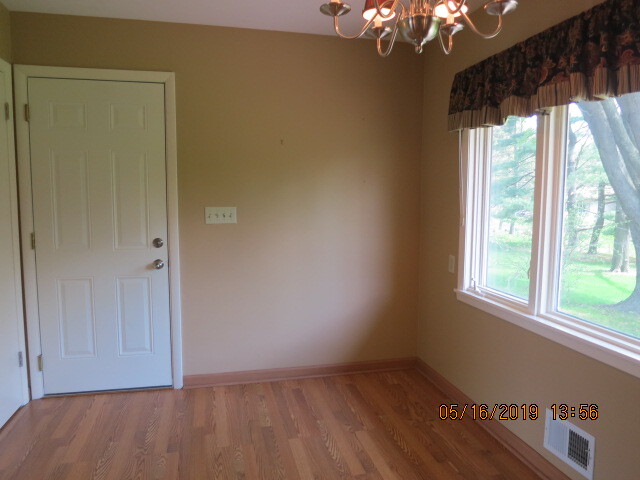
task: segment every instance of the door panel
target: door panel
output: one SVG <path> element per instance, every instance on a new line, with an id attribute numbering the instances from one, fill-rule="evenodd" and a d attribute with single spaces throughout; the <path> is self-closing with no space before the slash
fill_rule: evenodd
<path id="1" fill-rule="evenodd" d="M 146 249 L 149 244 L 148 229 L 147 159 L 145 155 L 139 154 L 131 155 L 113 152 L 112 157 L 113 185 L 112 194 L 114 199 L 115 231 L 115 241 L 116 249 Z"/>
<path id="2" fill-rule="evenodd" d="M 61 358 L 88 358 L 96 356 L 96 344 L 94 302 L 93 278 L 75 279 L 67 279 L 57 279 L 57 285 L 58 301 L 57 308 L 61 346 Z"/>
<path id="3" fill-rule="evenodd" d="M 23 372 L 25 367 L 20 367 L 18 359 L 19 352 L 23 350 L 21 330 L 23 327 L 21 286 L 20 279 L 17 206 L 15 169 L 12 152 L 13 148 L 12 130 L 3 112 L 0 116 L 0 428 L 26 400 L 23 395 L 25 385 Z M 10 100 L 10 66 L 0 60 L 0 107 Z"/>
<path id="4" fill-rule="evenodd" d="M 151 311 L 151 300 L 150 295 L 151 289 L 149 277 L 140 277 L 136 278 L 119 278 L 117 287 L 119 338 L 119 355 L 130 355 L 149 354 L 153 353 L 153 331 Z"/>
<path id="5" fill-rule="evenodd" d="M 171 385 L 171 361 L 168 269 L 155 270 L 153 260 L 167 258 L 167 241 L 164 112 L 164 89 L 163 84 L 41 78 L 28 78 L 28 92 L 31 118 L 29 123 L 33 194 L 34 226 L 36 234 L 36 266 L 45 394 Z M 151 241 L 157 237 L 166 240 L 161 248 L 155 248 Z"/>
<path id="6" fill-rule="evenodd" d="M 89 248 L 90 232 L 90 220 L 88 178 L 88 163 L 87 152 L 79 151 L 52 151 L 50 155 L 50 159 L 53 219 L 55 249 L 68 249 L 72 250 Z"/>

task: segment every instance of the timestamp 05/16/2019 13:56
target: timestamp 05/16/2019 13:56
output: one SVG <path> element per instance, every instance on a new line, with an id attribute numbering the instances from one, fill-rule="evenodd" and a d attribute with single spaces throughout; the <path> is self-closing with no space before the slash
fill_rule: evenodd
<path id="1" fill-rule="evenodd" d="M 491 406 L 487 404 L 452 404 L 441 404 L 439 408 L 439 419 L 444 420 L 460 420 L 467 418 L 474 420 L 491 420 L 496 419 L 501 421 L 514 420 L 537 420 L 540 415 L 540 408 L 538 404 L 518 404 L 496 403 Z M 599 416 L 598 404 L 580 404 L 576 406 L 563 403 L 549 405 L 553 420 L 566 420 L 574 418 L 582 420 L 597 420 Z"/>

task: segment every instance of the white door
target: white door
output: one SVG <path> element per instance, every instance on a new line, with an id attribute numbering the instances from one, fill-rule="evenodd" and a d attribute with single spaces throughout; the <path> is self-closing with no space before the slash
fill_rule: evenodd
<path id="1" fill-rule="evenodd" d="M 38 300 L 45 394 L 165 386 L 172 384 L 168 272 L 161 262 L 167 260 L 167 241 L 164 85 L 150 83 L 44 78 L 28 78 L 29 125 Z"/>
<path id="2" fill-rule="evenodd" d="M 10 65 L 0 59 L 0 428 L 25 401 L 24 364 L 21 366 L 20 358 L 24 359 L 22 304 L 16 185 L 15 165 L 13 153 L 13 129 L 11 125 L 10 112 L 11 84 Z"/>

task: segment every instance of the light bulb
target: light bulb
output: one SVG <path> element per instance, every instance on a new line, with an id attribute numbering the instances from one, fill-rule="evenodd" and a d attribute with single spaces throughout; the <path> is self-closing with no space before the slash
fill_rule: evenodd
<path id="1" fill-rule="evenodd" d="M 463 13 L 467 13 L 468 7 L 466 4 L 457 12 L 455 14 L 451 14 L 448 10 L 456 10 L 459 4 L 455 1 L 451 0 L 448 0 L 449 9 L 447 9 L 447 5 L 443 2 L 439 3 L 435 8 L 434 13 L 438 17 L 446 19 L 450 17 L 459 17 Z"/>
<path id="2" fill-rule="evenodd" d="M 386 18 L 384 18 L 378 15 L 378 11 L 375 4 L 373 0 L 367 0 L 362 14 L 364 19 L 368 21 L 377 16 L 379 21 L 386 21 L 390 20 L 395 17 L 395 11 L 391 16 L 387 17 L 391 12 L 391 9 L 387 6 L 381 6 L 391 4 L 391 2 L 383 0 L 379 0 L 378 3 L 381 7 L 380 10 Z"/>

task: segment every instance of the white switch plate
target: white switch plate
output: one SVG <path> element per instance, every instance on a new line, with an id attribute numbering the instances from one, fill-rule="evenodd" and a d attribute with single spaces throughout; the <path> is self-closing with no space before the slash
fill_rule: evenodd
<path id="1" fill-rule="evenodd" d="M 205 207 L 205 224 L 236 224 L 237 222 L 236 207 Z"/>

